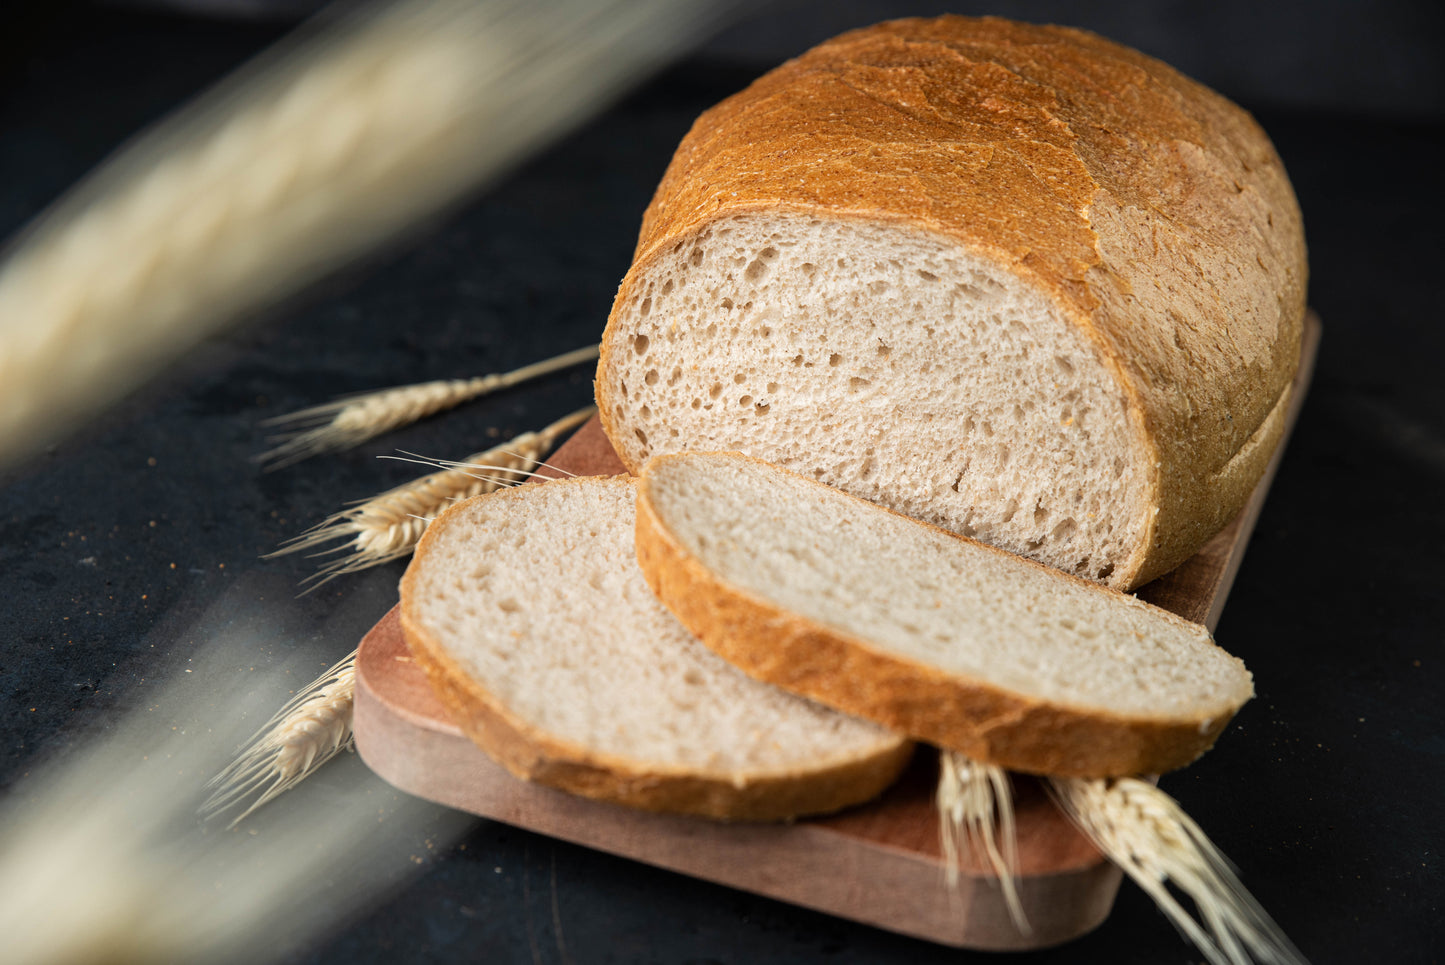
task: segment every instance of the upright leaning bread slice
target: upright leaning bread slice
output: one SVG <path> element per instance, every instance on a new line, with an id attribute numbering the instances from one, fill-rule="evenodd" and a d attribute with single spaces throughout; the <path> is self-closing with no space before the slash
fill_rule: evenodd
<path id="1" fill-rule="evenodd" d="M 650 455 L 687 450 L 739 450 L 809 475 L 871 501 L 1121 589 L 1140 585 L 1184 561 L 1240 511 L 1280 438 L 1301 337 L 1307 267 L 1300 213 L 1282 164 L 1264 132 L 1244 110 L 1157 60 L 1080 30 L 950 16 L 885 23 L 839 36 L 784 64 L 701 116 L 677 150 L 644 218 L 634 260 L 618 291 L 601 350 L 596 395 L 606 431 L 625 464 L 636 473 Z"/>
<path id="2" fill-rule="evenodd" d="M 685 453 L 652 458 L 639 482 L 636 545 L 642 571 L 659 598 L 706 644 L 753 676 L 978 760 L 1021 772 L 1090 778 L 1163 772 L 1187 764 L 1209 748 L 1230 718 L 1252 695 L 1251 678 L 1241 662 L 1214 645 L 1206 629 L 1126 595 L 895 513 L 777 467 L 734 453 Z"/>
<path id="3" fill-rule="evenodd" d="M 647 809 L 743 820 L 774 820 L 837 810 L 877 795 L 897 777 L 912 751 L 908 741 L 869 723 L 845 716 L 746 677 L 699 643 L 655 600 L 638 571 L 633 544 L 635 493 L 630 479 L 592 477 L 523 486 L 457 504 L 430 525 L 401 583 L 401 622 L 409 645 L 456 721 L 487 753 L 520 777 L 583 795 Z"/>

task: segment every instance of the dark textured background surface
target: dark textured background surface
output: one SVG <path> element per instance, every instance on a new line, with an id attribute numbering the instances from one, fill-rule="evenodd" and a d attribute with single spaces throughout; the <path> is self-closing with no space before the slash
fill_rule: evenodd
<path id="1" fill-rule="evenodd" d="M 590 371 L 560 375 L 461 409 L 350 452 L 262 475 L 246 460 L 264 446 L 259 420 L 354 390 L 506 369 L 596 339 L 631 252 L 641 211 L 676 142 L 698 111 L 746 83 L 757 69 L 728 54 L 747 39 L 734 30 L 703 57 L 679 65 L 458 212 L 206 346 L 74 438 L 0 480 L 0 781 L 11 788 L 39 759 L 146 699 L 216 625 L 255 621 L 271 634 L 254 647 L 258 662 L 300 655 L 307 676 L 345 653 L 394 600 L 399 564 L 293 599 L 309 561 L 258 557 L 352 498 L 367 496 L 414 474 L 374 456 L 400 449 L 460 457 L 491 437 L 536 427 L 589 401 Z M 1270 71 L 1217 48 L 1252 22 L 1242 4 L 1189 35 L 1193 15 L 1170 3 L 1146 19 L 1156 40 L 1113 32 L 1218 83 L 1256 112 L 1282 153 L 1305 210 L 1312 265 L 1311 298 L 1326 328 L 1316 382 L 1217 635 L 1251 665 L 1260 691 L 1211 755 L 1163 782 L 1239 865 L 1254 892 L 1314 962 L 1434 962 L 1445 956 L 1440 792 L 1445 760 L 1441 631 L 1445 623 L 1445 394 L 1442 390 L 1439 61 L 1418 53 L 1439 25 L 1432 7 L 1402 5 L 1410 39 L 1387 68 L 1405 72 L 1418 101 L 1403 111 L 1358 88 L 1335 97 L 1338 78 L 1285 77 L 1273 98 L 1252 79 Z M 292 951 L 294 961 L 753 962 L 987 961 L 482 822 L 456 848 L 426 850 L 412 882 L 327 940 Z M 10 235 L 118 143 L 280 34 L 277 24 L 196 21 L 118 9 L 74 9 L 8 27 L 0 76 L 0 235 Z M 1010 962 L 1198 962 L 1139 892 L 1126 884 L 1110 921 L 1082 941 Z M 1309 29 L 1281 64 L 1327 65 Z M 1109 29 L 1119 11 L 1070 17 L 1046 5 L 1039 15 Z M 840 4 L 818 18 L 832 33 L 865 6 Z M 796 31 L 756 26 L 760 57 Z M 323 799 L 343 779 L 322 774 L 296 800 Z M 1276 29 L 1277 14 L 1259 8 L 1260 29 Z M 366 781 L 354 759 L 337 771 Z"/>

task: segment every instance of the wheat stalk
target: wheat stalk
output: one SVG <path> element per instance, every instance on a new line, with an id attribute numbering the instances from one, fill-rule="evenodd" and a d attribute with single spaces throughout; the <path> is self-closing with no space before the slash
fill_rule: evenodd
<path id="1" fill-rule="evenodd" d="M 441 380 L 393 388 L 347 397 L 268 420 L 262 424 L 280 426 L 290 430 L 268 440 L 281 444 L 255 458 L 272 471 L 318 454 L 349 449 L 375 436 L 496 391 L 597 358 L 600 346 L 591 345 L 504 373 L 493 374 L 466 380 Z"/>
<path id="2" fill-rule="evenodd" d="M 264 56 L 187 110 L 135 140 L 27 230 L 0 269 L 0 463 L 22 457 L 127 391 L 245 310 L 270 302 L 396 233 L 555 136 L 716 22 L 719 3 L 703 0 L 560 0 L 539 6 L 523 0 L 405 0 L 339 19 Z"/>
<path id="3" fill-rule="evenodd" d="M 1248 965 L 1252 961 L 1285 965 L 1302 965 L 1306 960 L 1244 887 L 1229 862 L 1174 800 L 1151 784 L 1137 779 L 1090 780 L 1055 778 L 1049 782 L 1051 793 L 1064 811 L 1104 853 L 1146 891 L 1170 920 L 1214 965 Z M 1203 927 L 1179 903 L 1165 885 L 1171 882 L 1193 901 L 1203 922 Z"/>
<path id="4" fill-rule="evenodd" d="M 1024 913 L 1015 878 L 1018 865 L 1017 839 L 1009 777 L 1002 768 L 978 762 L 954 751 L 940 750 L 940 775 L 935 800 L 940 820 L 940 834 L 947 882 L 950 888 L 957 888 L 962 850 L 966 848 L 985 857 L 997 876 L 1011 919 L 1023 935 L 1032 932 Z"/>
<path id="5" fill-rule="evenodd" d="M 410 554 L 432 518 L 453 502 L 522 482 L 563 436 L 587 420 L 597 410 L 590 405 L 568 415 L 539 431 L 524 433 L 484 452 L 475 453 L 462 462 L 421 461 L 446 468 L 394 488 L 330 516 L 265 557 L 270 558 L 313 549 L 340 539 L 344 543 L 316 555 L 348 551 L 350 555 L 326 564 L 306 580 L 313 589 L 338 576 L 390 562 Z"/>
<path id="6" fill-rule="evenodd" d="M 200 809 L 210 818 L 241 803 L 250 794 L 260 792 L 254 801 L 230 822 L 231 829 L 254 811 L 304 780 L 337 754 L 353 746 L 352 719 L 355 689 L 355 662 L 357 654 L 355 650 L 308 685 L 264 724 L 234 761 L 206 784 L 215 789 Z"/>

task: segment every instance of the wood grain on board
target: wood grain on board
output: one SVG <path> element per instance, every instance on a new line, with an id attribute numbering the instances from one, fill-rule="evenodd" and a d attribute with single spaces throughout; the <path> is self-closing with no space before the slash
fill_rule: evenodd
<path id="1" fill-rule="evenodd" d="M 933 794 L 937 771 L 936 753 L 922 748 L 901 781 L 874 802 L 833 816 L 776 825 L 724 824 L 696 818 L 653 814 L 597 802 L 520 781 L 492 762 L 453 725 L 408 653 L 394 608 L 362 641 L 357 664 L 356 739 L 361 758 L 384 779 L 408 793 L 532 831 L 905 934 L 955 946 L 999 950 L 1044 947 L 1072 939 L 1096 927 L 1109 914 L 1121 875 L 1056 811 L 1035 779 L 1015 777 L 1020 892 L 1031 929 L 1026 935 L 1013 925 L 991 872 L 975 856 L 965 856 L 958 889 L 946 888 Z M 1138 591 L 1139 597 L 1214 629 L 1283 451 L 1282 443 L 1252 498 L 1234 522 L 1181 567 Z M 611 475 L 625 471 L 594 417 L 549 460 L 549 475 Z M 1307 393 L 1320 335 L 1318 318 L 1309 317 L 1286 427 L 1286 439 Z"/>

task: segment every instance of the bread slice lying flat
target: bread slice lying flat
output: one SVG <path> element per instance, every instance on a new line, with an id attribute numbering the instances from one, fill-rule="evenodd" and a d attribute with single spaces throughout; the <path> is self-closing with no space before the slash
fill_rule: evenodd
<path id="1" fill-rule="evenodd" d="M 1129 596 L 895 513 L 778 467 L 734 453 L 685 453 L 652 458 L 640 481 L 636 541 L 640 568 L 659 597 L 704 643 L 753 676 L 978 760 L 1021 772 L 1087 778 L 1163 772 L 1187 764 L 1209 748 L 1230 718 L 1252 695 L 1251 677 L 1241 662 L 1215 645 L 1205 629 Z"/>
<path id="2" fill-rule="evenodd" d="M 773 820 L 840 809 L 876 796 L 897 777 L 912 751 L 910 742 L 871 723 L 849 717 L 747 677 L 700 644 L 662 607 L 641 578 L 633 545 L 635 493 L 631 479 L 578 478 L 528 485 L 463 502 L 431 523 L 401 583 L 401 621 L 408 643 L 460 727 L 492 757 L 519 777 L 587 796 L 647 809 L 743 820 Z"/>

